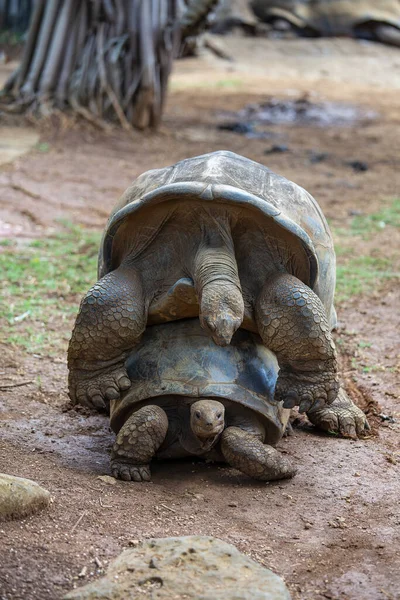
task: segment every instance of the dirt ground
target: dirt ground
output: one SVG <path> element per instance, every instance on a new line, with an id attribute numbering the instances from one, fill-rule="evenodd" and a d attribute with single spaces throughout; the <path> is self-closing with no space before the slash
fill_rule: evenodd
<path id="1" fill-rule="evenodd" d="M 53 501 L 49 510 L 21 521 L 0 524 L 0 600 L 57 600 L 69 590 L 99 576 L 121 551 L 143 538 L 195 534 L 213 535 L 230 542 L 284 578 L 295 600 L 392 600 L 400 598 L 400 454 L 399 450 L 400 396 L 400 283 L 393 280 L 339 304 L 337 338 L 343 377 L 349 392 L 368 413 L 374 433 L 361 441 L 344 440 L 319 433 L 304 423 L 278 445 L 298 466 L 298 474 L 291 482 L 257 483 L 224 466 L 189 462 L 154 464 L 152 483 L 105 482 L 97 477 L 109 473 L 108 456 L 112 438 L 105 418 L 69 408 L 67 394 L 65 344 L 56 357 L 24 352 L 16 346 L 1 345 L 0 374 L 4 382 L 33 382 L 1 392 L 0 471 L 33 479 L 51 491 Z M 206 56 L 177 63 L 162 130 L 154 135 L 135 134 L 133 138 L 119 131 L 107 135 L 86 129 L 43 130 L 41 141 L 50 147 L 45 154 L 37 149 L 0 168 L 0 213 L 3 235 L 23 240 L 49 235 L 58 228 L 60 217 L 100 231 L 115 200 L 139 173 L 186 157 L 226 148 L 268 165 L 273 170 L 303 186 L 316 197 L 334 230 L 348 227 L 354 215 L 376 213 L 382 202 L 400 195 L 400 146 L 399 125 L 400 51 L 373 44 L 339 40 L 258 41 L 237 39 L 224 42 L 236 60 L 229 62 Z M 314 101 L 346 101 L 377 114 L 376 118 L 346 127 L 270 126 L 271 138 L 253 139 L 217 128 L 226 113 L 273 96 L 282 99 L 301 97 L 305 92 Z M 355 238 L 352 247 L 355 256 L 367 253 L 399 260 L 400 230 L 387 228 L 368 239 Z M 355 160 L 367 163 L 367 171 L 357 172 L 347 164 Z M 288 146 L 288 152 L 265 154 L 275 144 Z M 322 162 L 310 162 L 311 152 L 328 154 Z M 69 319 L 60 333 L 73 326 Z"/>

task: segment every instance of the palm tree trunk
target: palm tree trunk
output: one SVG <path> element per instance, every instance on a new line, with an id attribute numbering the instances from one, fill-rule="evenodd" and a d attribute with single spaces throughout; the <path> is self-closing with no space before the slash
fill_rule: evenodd
<path id="1" fill-rule="evenodd" d="M 45 115 L 54 109 L 75 111 L 96 122 L 106 121 L 117 122 L 127 129 L 133 126 L 140 129 L 157 126 L 160 120 L 173 59 L 177 54 L 181 28 L 184 35 L 194 33 L 216 0 L 190 0 L 182 16 L 179 10 L 181 0 L 37 0 L 20 66 L 5 85 L 2 96 L 10 110 Z"/>

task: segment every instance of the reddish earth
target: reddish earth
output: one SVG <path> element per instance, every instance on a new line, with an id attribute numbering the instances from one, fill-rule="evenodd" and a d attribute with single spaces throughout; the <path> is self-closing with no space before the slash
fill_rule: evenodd
<path id="1" fill-rule="evenodd" d="M 291 482 L 259 484 L 223 466 L 188 462 L 155 464 L 152 484 L 107 483 L 97 477 L 109 473 L 108 454 L 112 438 L 105 418 L 69 408 L 66 387 L 65 346 L 56 357 L 29 354 L 3 343 L 0 356 L 0 373 L 5 382 L 36 381 L 1 393 L 0 471 L 33 479 L 51 491 L 53 502 L 49 510 L 23 520 L 0 524 L 0 600 L 53 600 L 103 572 L 109 561 L 137 539 L 197 533 L 222 537 L 284 577 L 295 600 L 383 600 L 400 598 L 400 454 L 399 450 L 400 290 L 395 280 L 338 306 L 341 367 L 348 391 L 371 418 L 372 436 L 355 442 L 324 435 L 303 423 L 278 446 L 299 466 L 298 474 Z M 347 228 L 353 212 L 377 212 L 383 200 L 399 196 L 400 178 L 398 97 L 400 54 L 380 46 L 345 43 L 348 56 L 338 42 L 306 41 L 257 47 L 254 63 L 244 42 L 243 55 L 233 66 L 207 58 L 181 63 L 174 77 L 162 131 L 154 135 L 135 134 L 132 138 L 118 131 L 108 135 L 77 127 L 43 131 L 42 140 L 51 146 L 47 154 L 35 150 L 0 169 L 0 218 L 16 236 L 35 237 L 48 235 L 57 228 L 60 216 L 100 231 L 114 202 L 131 180 L 144 170 L 173 163 L 180 159 L 225 147 L 263 163 L 307 188 L 316 197 L 334 228 Z M 269 95 L 285 98 L 309 91 L 324 99 L 350 101 L 378 112 L 378 119 L 344 128 L 326 127 L 271 126 L 275 139 L 253 139 L 216 129 L 222 110 L 236 110 L 248 103 L 263 101 Z M 399 231 L 392 227 L 366 240 L 354 238 L 354 255 L 371 254 L 399 261 Z M 262 50 L 271 51 L 271 76 L 261 74 Z M 275 143 L 289 145 L 289 153 L 265 155 L 264 150 Z M 369 165 L 367 172 L 355 173 L 345 162 L 361 159 Z M 325 162 L 311 164 L 309 151 L 329 153 Z M 326 74 L 319 72 L 314 63 L 326 56 Z M 61 324 L 60 339 L 72 323 Z M 380 413 L 396 419 L 381 421 Z"/>

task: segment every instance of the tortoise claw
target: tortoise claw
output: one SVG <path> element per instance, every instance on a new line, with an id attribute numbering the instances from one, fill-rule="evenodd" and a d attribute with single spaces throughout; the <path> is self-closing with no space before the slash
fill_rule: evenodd
<path id="1" fill-rule="evenodd" d="M 94 371 L 74 369 L 70 370 L 69 386 L 70 396 L 74 403 L 79 403 L 94 409 L 100 412 L 107 412 L 110 400 L 115 400 L 119 398 L 121 393 L 126 390 L 131 386 L 131 382 L 123 365 L 118 364 L 106 368 L 102 371 L 98 369 Z"/>
<path id="2" fill-rule="evenodd" d="M 113 477 L 117 479 L 121 479 L 125 481 L 143 482 L 147 482 L 151 480 L 151 474 L 149 465 L 130 465 L 113 459 L 111 467 Z"/>

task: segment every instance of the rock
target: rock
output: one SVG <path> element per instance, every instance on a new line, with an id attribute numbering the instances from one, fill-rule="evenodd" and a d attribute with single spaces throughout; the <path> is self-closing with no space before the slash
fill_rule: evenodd
<path id="1" fill-rule="evenodd" d="M 329 154 L 325 152 L 320 152 L 312 151 L 311 150 L 309 158 L 311 164 L 317 164 L 325 161 L 329 158 Z"/>
<path id="2" fill-rule="evenodd" d="M 50 493 L 33 481 L 28 479 L 16 477 L 5 474 L 0 474 L 0 520 L 19 518 L 32 514 L 48 506 L 50 499 Z"/>
<path id="3" fill-rule="evenodd" d="M 363 172 L 368 171 L 369 168 L 368 163 L 358 160 L 351 160 L 353 161 L 348 161 L 346 164 L 351 167 L 352 167 L 355 172 Z"/>
<path id="4" fill-rule="evenodd" d="M 234 122 L 229 122 L 218 125 L 218 129 L 240 134 L 250 134 L 254 132 L 252 124 L 236 121 L 232 121 Z"/>
<path id="5" fill-rule="evenodd" d="M 270 148 L 266 149 L 264 152 L 264 154 L 278 153 L 285 153 L 290 151 L 288 146 L 286 145 L 280 144 L 282 145 L 274 145 Z"/>
<path id="6" fill-rule="evenodd" d="M 290 595 L 283 581 L 269 570 L 242 554 L 233 546 L 215 538 L 199 536 L 157 539 L 145 541 L 136 548 L 124 551 L 116 560 L 111 563 L 106 576 L 68 594 L 63 600 L 125 600 L 144 597 L 154 600 L 184 600 L 208 599 L 219 600 L 290 600 Z"/>

